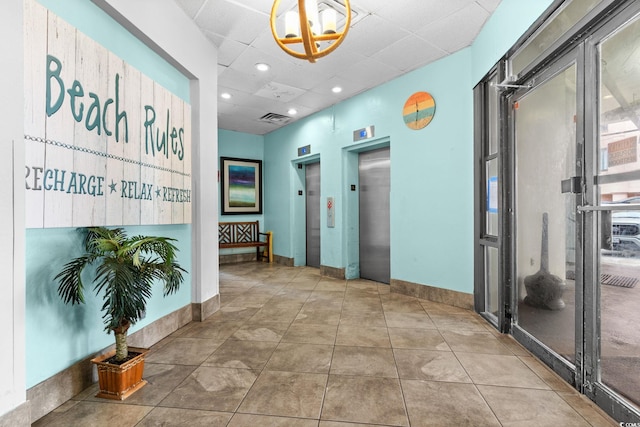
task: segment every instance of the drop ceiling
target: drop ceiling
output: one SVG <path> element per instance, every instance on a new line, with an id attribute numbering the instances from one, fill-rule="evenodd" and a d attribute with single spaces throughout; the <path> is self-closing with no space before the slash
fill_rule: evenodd
<path id="1" fill-rule="evenodd" d="M 269 19 L 273 0 L 175 0 L 218 49 L 218 92 L 231 94 L 231 99 L 218 98 L 218 128 L 261 135 L 293 122 L 471 45 L 484 24 L 499 4 L 499 0 L 350 0 L 354 15 L 351 27 L 343 43 L 331 54 L 313 63 L 291 57 L 279 48 L 272 36 Z M 295 6 L 295 0 L 281 0 L 279 11 L 283 12 Z M 258 63 L 266 63 L 271 67 L 267 72 L 259 72 L 254 65 Z M 331 91 L 336 85 L 343 89 L 337 94 Z M 291 107 L 298 111 L 296 115 L 289 114 Z"/>

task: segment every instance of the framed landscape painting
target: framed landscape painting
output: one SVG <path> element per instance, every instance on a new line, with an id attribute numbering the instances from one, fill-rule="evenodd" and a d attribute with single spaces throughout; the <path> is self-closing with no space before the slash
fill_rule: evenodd
<path id="1" fill-rule="evenodd" d="M 262 214 L 262 160 L 257 160 L 221 157 L 221 195 L 222 215 L 235 214 Z"/>

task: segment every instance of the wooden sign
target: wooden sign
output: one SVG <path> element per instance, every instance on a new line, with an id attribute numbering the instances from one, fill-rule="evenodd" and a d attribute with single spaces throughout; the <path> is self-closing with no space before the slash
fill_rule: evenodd
<path id="1" fill-rule="evenodd" d="M 25 171 L 27 227 L 36 228 L 113 225 L 174 224 L 191 223 L 191 112 L 188 104 L 34 1 L 30 0 L 25 3 L 25 65 L 25 132 L 26 160 Z"/>

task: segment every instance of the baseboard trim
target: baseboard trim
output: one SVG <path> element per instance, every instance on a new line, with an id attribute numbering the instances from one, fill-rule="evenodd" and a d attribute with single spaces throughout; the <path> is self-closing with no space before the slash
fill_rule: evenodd
<path id="1" fill-rule="evenodd" d="M 90 361 L 94 356 L 93 354 L 27 390 L 27 397 L 31 404 L 31 422 L 35 422 L 78 394 L 93 384 L 93 368 Z"/>
<path id="2" fill-rule="evenodd" d="M 27 390 L 27 399 L 30 404 L 30 421 L 29 425 L 46 415 L 90 386 L 97 381 L 97 376 L 90 361 L 96 355 L 93 354 Z M 131 346 L 148 348 L 193 320 L 192 304 L 189 304 L 157 320 L 132 334 L 128 338 L 128 344 Z M 99 354 L 110 350 L 114 345 L 95 353 Z"/>
<path id="3" fill-rule="evenodd" d="M 220 309 L 220 295 L 218 294 L 203 303 L 191 303 L 192 313 L 192 321 L 203 321 L 216 312 Z"/>
<path id="4" fill-rule="evenodd" d="M 232 254 L 219 254 L 219 265 L 226 264 L 230 264 L 244 262 L 252 261 L 256 261 L 256 255 L 255 250 L 251 252 L 240 253 Z"/>
<path id="5" fill-rule="evenodd" d="M 338 268 L 329 266 L 321 265 L 320 268 L 320 275 L 325 276 L 337 279 L 345 279 L 345 268 Z"/>
<path id="6" fill-rule="evenodd" d="M 391 279 L 390 287 L 391 292 L 402 294 L 439 303 L 445 304 L 470 310 L 474 310 L 474 296 L 471 294 L 420 284 L 395 279 Z"/>
<path id="7" fill-rule="evenodd" d="M 273 262 L 277 264 L 282 265 L 289 267 L 294 267 L 294 259 L 292 258 L 285 257 L 278 255 L 274 254 L 273 257 Z"/>
<path id="8" fill-rule="evenodd" d="M 31 425 L 30 408 L 30 403 L 31 402 L 27 401 L 15 408 L 4 414 L 0 416 L 0 427 L 28 427 Z"/>

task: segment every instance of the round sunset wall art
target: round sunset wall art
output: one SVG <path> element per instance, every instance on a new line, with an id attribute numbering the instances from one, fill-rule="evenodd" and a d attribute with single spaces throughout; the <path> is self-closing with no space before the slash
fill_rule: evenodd
<path id="1" fill-rule="evenodd" d="M 431 94 L 424 92 L 416 92 L 408 98 L 403 108 L 403 118 L 405 123 L 410 129 L 417 130 L 424 128 L 430 123 L 435 113 L 435 101 Z"/>

